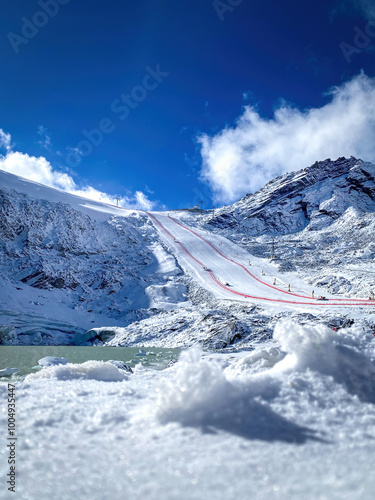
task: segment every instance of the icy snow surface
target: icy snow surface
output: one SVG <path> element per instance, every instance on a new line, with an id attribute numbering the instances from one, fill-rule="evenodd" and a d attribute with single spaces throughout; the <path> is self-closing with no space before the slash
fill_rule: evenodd
<path id="1" fill-rule="evenodd" d="M 265 343 L 254 352 L 229 355 L 202 353 L 197 347 L 183 353 L 179 362 L 164 371 L 152 371 L 138 365 L 133 374 L 126 373 L 110 363 L 97 362 L 51 366 L 29 376 L 16 386 L 17 404 L 18 488 L 17 498 L 39 499 L 156 499 L 294 499 L 372 499 L 375 486 L 373 459 L 375 436 L 375 338 L 358 328 L 334 332 L 325 326 L 305 327 L 289 322 L 281 322 L 276 327 L 275 340 Z M 2 398 L 7 398 L 6 384 L 0 384 Z M 0 460 L 2 478 L 5 473 L 6 460 Z M 2 429 L 6 424 L 4 411 L 1 417 Z"/>

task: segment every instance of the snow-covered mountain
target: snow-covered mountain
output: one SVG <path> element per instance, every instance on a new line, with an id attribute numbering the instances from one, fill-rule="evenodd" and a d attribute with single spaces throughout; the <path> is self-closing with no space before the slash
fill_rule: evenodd
<path id="1" fill-rule="evenodd" d="M 318 162 L 300 171 L 286 174 L 273 180 L 257 193 L 248 195 L 231 206 L 226 206 L 202 218 L 200 223 L 202 227 L 224 235 L 258 256 L 270 256 L 274 249 L 277 259 L 275 265 L 287 274 L 296 273 L 312 286 L 322 287 L 328 292 L 355 296 L 359 294 L 368 295 L 375 290 L 375 165 L 352 157 Z"/>
<path id="2" fill-rule="evenodd" d="M 353 157 L 347 159 L 343 157 L 333 161 L 329 159 L 314 164 L 298 172 L 293 172 L 274 179 L 255 194 L 249 194 L 231 206 L 220 209 L 209 219 L 208 224 L 222 228 L 231 227 L 241 227 L 250 236 L 258 236 L 266 234 L 278 235 L 295 233 L 304 229 L 313 230 L 318 230 L 326 228 L 343 215 L 349 207 L 364 214 L 375 211 L 375 165 L 358 160 Z"/>
<path id="3" fill-rule="evenodd" d="M 60 192 L 0 171 L 0 343 L 48 344 L 91 343 L 97 338 L 111 345 L 125 345 L 181 347 L 198 343 L 209 348 L 221 348 L 235 343 L 245 345 L 271 337 L 273 328 L 279 319 L 288 316 L 300 322 L 321 323 L 331 326 L 347 325 L 354 321 L 366 321 L 366 328 L 373 328 L 372 310 L 365 317 L 354 310 L 276 308 L 263 301 L 254 302 L 231 295 L 220 287 L 235 276 L 239 287 L 243 285 L 246 293 L 264 296 L 263 285 L 257 288 L 243 278 L 243 266 L 253 261 L 252 271 L 260 277 L 266 271 L 266 291 L 272 294 L 272 285 L 277 276 L 282 298 L 289 282 L 311 298 L 311 289 L 342 296 L 365 299 L 375 287 L 375 166 L 354 158 L 316 163 L 300 172 L 287 174 L 268 183 L 262 190 L 212 214 L 189 211 L 174 211 L 172 218 L 160 213 L 158 221 L 169 225 L 169 237 L 147 214 L 123 209 Z M 231 258 L 238 256 L 240 266 L 211 252 L 214 245 Z M 186 260 L 186 250 L 181 241 L 197 254 L 192 267 Z M 216 287 L 208 273 L 210 265 L 216 265 Z M 276 261 L 269 262 L 272 238 L 275 242 Z M 184 223 L 199 232 L 195 236 L 183 227 Z"/>
<path id="4" fill-rule="evenodd" d="M 184 301 L 185 288 L 179 281 L 180 271 L 173 256 L 167 253 L 157 240 L 155 229 L 146 216 L 140 213 L 120 209 L 60 192 L 0 171 L 0 280 L 1 284 L 0 303 L 0 324 L 11 325 L 16 329 L 2 329 L 8 339 L 17 334 L 18 342 L 23 338 L 25 343 L 54 342 L 65 343 L 79 332 L 83 333 L 94 326 L 112 325 L 123 326 L 154 313 L 158 307 L 164 309 Z"/>

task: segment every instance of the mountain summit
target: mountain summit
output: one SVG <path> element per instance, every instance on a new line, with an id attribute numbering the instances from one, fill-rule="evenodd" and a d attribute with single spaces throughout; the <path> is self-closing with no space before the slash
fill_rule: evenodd
<path id="1" fill-rule="evenodd" d="M 249 194 L 231 206 L 227 206 L 217 211 L 215 216 L 209 220 L 208 224 L 225 228 L 234 227 L 240 225 L 244 228 L 249 236 L 257 236 L 263 234 L 286 234 L 295 233 L 304 229 L 317 230 L 327 227 L 344 214 L 350 206 L 362 212 L 375 211 L 375 165 L 352 157 L 348 159 L 343 156 L 334 161 L 328 159 L 318 162 L 300 171 L 289 173 L 274 179 L 254 194 Z"/>

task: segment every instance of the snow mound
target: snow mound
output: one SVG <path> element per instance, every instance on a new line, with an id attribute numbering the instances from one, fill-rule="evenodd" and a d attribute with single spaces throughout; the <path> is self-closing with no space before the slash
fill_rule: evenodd
<path id="1" fill-rule="evenodd" d="M 182 353 L 178 362 L 175 377 L 166 381 L 160 390 L 158 404 L 158 416 L 163 422 L 172 421 L 178 421 L 186 425 L 193 425 L 199 423 L 203 423 L 207 418 L 207 414 L 213 408 L 224 411 L 228 404 L 227 396 L 232 392 L 231 384 L 227 381 L 221 368 L 217 363 L 202 359 L 202 352 L 197 348 L 193 348 Z"/>
<path id="2" fill-rule="evenodd" d="M 304 391 L 314 391 L 314 384 L 326 377 L 330 377 L 334 384 L 338 384 L 348 393 L 357 397 L 362 402 L 375 403 L 375 381 L 374 346 L 369 344 L 373 339 L 354 329 L 336 332 L 323 325 L 314 326 L 300 325 L 287 321 L 276 324 L 274 338 L 280 345 L 253 352 L 224 369 L 214 360 L 205 358 L 201 351 L 195 348 L 182 353 L 179 361 L 171 370 L 171 377 L 160 386 L 157 407 L 157 416 L 162 423 L 177 422 L 186 426 L 197 426 L 207 429 L 223 429 L 249 438 L 276 439 L 281 435 L 288 442 L 302 442 L 313 437 L 309 431 L 290 422 L 275 413 L 269 403 L 275 400 L 285 388 L 290 389 L 292 381 L 296 377 L 306 377 L 310 382 L 304 385 Z M 300 391 L 297 386 L 292 391 Z"/>
<path id="3" fill-rule="evenodd" d="M 36 373 L 28 375 L 25 379 L 26 382 L 30 382 L 43 379 L 71 380 L 78 379 L 88 379 L 100 381 L 115 382 L 127 380 L 128 376 L 125 371 L 116 367 L 113 363 L 91 360 L 80 364 L 68 363 L 64 365 L 61 364 L 53 366 L 49 366 Z"/>
<path id="4" fill-rule="evenodd" d="M 232 371 L 234 376 L 238 376 L 243 373 L 244 374 L 253 373 L 268 369 L 274 366 L 285 357 L 285 353 L 279 349 L 275 347 L 267 347 L 267 348 L 255 351 L 241 359 L 237 363 L 232 366 L 229 366 L 226 370 L 226 374 L 229 375 Z"/>
<path id="5" fill-rule="evenodd" d="M 45 367 L 68 364 L 69 362 L 70 361 L 65 358 L 61 357 L 56 357 L 48 356 L 39 360 L 38 363 L 40 366 Z"/>
<path id="6" fill-rule="evenodd" d="M 196 349 L 192 349 L 182 354 L 179 362 L 176 366 L 175 377 L 167 380 L 159 391 L 157 416 L 162 423 L 176 422 L 185 426 L 198 427 L 208 433 L 214 433 L 222 431 L 250 439 L 273 441 L 296 442 L 301 443 L 314 438 L 310 430 L 293 423 L 274 412 L 269 405 L 258 400 L 261 394 L 266 400 L 276 397 L 279 388 L 271 376 L 260 380 L 248 378 L 247 383 L 236 381 L 229 381 L 220 365 L 212 360 L 202 359 L 202 352 Z"/>
<path id="7" fill-rule="evenodd" d="M 288 353 L 284 359 L 275 365 L 274 371 L 304 371 L 309 370 L 333 377 L 336 382 L 345 386 L 348 392 L 356 395 L 363 401 L 375 403 L 375 362 L 365 351 L 359 332 L 354 332 L 350 335 L 344 331 L 336 332 L 323 325 L 311 326 L 297 324 L 291 321 L 284 321 L 276 325 L 274 332 L 274 339 L 280 343 L 282 349 Z M 358 339 L 353 340 L 353 335 L 358 335 Z"/>

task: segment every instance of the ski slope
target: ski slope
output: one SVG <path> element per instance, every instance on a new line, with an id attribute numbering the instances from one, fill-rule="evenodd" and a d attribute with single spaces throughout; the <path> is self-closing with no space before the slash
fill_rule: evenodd
<path id="1" fill-rule="evenodd" d="M 120 207 L 104 202 L 77 195 L 44 185 L 39 183 L 7 172 L 0 169 L 0 187 L 9 190 L 13 190 L 18 193 L 22 193 L 30 197 L 35 200 L 39 200 L 48 201 L 54 203 L 62 203 L 68 205 L 74 209 L 85 214 L 98 221 L 107 221 L 110 216 L 123 216 L 124 213 L 129 214 L 138 210 L 136 210 Z"/>
<path id="2" fill-rule="evenodd" d="M 316 298 L 324 293 L 316 289 L 313 299 L 311 288 L 296 278 L 292 283 L 286 284 L 275 268 L 262 259 L 256 258 L 250 254 L 245 255 L 243 250 L 231 243 L 230 248 L 230 253 L 226 253 L 229 246 L 226 245 L 226 251 L 222 250 L 220 245 L 225 239 L 212 243 L 214 235 L 210 235 L 211 242 L 199 229 L 190 227 L 164 213 L 147 213 L 163 237 L 168 242 L 180 263 L 193 277 L 220 298 L 246 301 L 251 300 L 257 302 L 290 306 L 312 306 L 317 307 L 340 306 L 358 306 L 375 307 L 375 301 L 370 301 L 362 298 L 354 299 L 347 299 L 330 295 L 326 295 L 329 300 L 321 301 Z M 261 266 L 267 270 L 266 276 L 263 276 Z M 241 253 L 241 259 L 236 259 L 233 255 L 237 256 Z"/>

